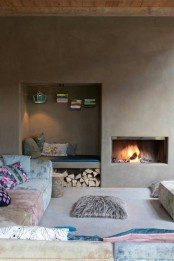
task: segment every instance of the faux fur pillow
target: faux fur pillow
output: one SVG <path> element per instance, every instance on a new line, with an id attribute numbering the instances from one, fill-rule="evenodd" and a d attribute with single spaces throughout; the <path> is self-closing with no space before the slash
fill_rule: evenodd
<path id="1" fill-rule="evenodd" d="M 79 199 L 74 205 L 71 212 L 71 216 L 76 217 L 96 217 L 120 219 L 124 219 L 127 218 L 127 214 L 125 208 L 124 203 L 121 199 L 117 197 L 107 196 L 94 196 L 90 195 L 88 196 L 84 196 Z"/>

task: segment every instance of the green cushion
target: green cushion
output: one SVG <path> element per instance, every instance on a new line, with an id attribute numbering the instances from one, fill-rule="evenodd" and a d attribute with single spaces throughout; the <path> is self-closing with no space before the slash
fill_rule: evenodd
<path id="1" fill-rule="evenodd" d="M 30 158 L 38 158 L 41 154 L 40 150 L 37 144 L 33 138 L 26 138 L 23 143 L 23 151 L 24 155 L 28 155 L 32 157 Z"/>
<path id="2" fill-rule="evenodd" d="M 42 152 L 45 140 L 45 138 L 44 133 L 41 133 L 40 135 L 33 137 L 39 148 L 40 152 Z"/>

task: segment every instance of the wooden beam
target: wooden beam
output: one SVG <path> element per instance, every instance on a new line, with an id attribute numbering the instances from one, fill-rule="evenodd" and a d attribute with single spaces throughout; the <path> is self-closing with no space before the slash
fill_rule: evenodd
<path id="1" fill-rule="evenodd" d="M 43 8 L 19 8 L 21 9 L 16 8 L 12 9 L 4 8 L 0 8 L 0 16 L 160 16 L 158 17 L 163 16 L 173 17 L 174 15 L 174 8 L 168 8 L 152 7 L 154 8 L 148 7 L 111 7 L 113 8 L 109 7 L 102 8 L 104 7 L 92 8 L 87 7 L 83 8 L 74 8 L 76 7 L 68 8 L 62 7 L 60 8 L 51 8 L 47 9 Z"/>
<path id="2" fill-rule="evenodd" d="M 38 16 L 36 15 L 43 16 L 41 15 L 48 16 L 52 15 L 57 16 L 174 16 L 174 0 L 0 0 L 0 16 L 29 16 L 31 15 Z"/>

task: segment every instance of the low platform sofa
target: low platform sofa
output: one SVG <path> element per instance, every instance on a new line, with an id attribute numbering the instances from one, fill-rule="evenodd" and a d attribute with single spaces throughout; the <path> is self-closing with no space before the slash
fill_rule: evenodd
<path id="1" fill-rule="evenodd" d="M 41 241 L 5 239 L 0 239 L 0 260 L 11 260 L 15 261 L 24 260 L 40 260 L 73 261 L 115 261 L 119 260 L 124 261 L 146 260 L 166 261 L 170 261 L 174 260 L 174 243 L 146 242 L 118 242 L 113 244 L 109 242 L 105 242 L 101 241 L 100 242 L 92 241 L 68 241 L 64 242 L 60 241 Z"/>
<path id="2" fill-rule="evenodd" d="M 27 226 L 34 225 L 38 225 L 41 218 L 49 203 L 51 198 L 52 188 L 52 161 L 47 160 L 30 159 L 30 172 L 28 173 L 29 181 L 18 185 L 12 189 L 8 190 L 8 193 L 11 198 L 11 203 L 9 206 L 0 208 L 0 227 L 16 225 Z"/>

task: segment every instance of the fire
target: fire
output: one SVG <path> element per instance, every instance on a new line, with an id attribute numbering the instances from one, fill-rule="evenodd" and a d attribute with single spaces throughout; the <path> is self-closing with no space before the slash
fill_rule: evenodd
<path id="1" fill-rule="evenodd" d="M 137 145 L 129 145 L 121 151 L 121 158 L 125 161 L 129 160 L 130 163 L 139 163 L 140 161 L 139 157 L 140 153 L 140 151 Z"/>

